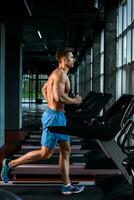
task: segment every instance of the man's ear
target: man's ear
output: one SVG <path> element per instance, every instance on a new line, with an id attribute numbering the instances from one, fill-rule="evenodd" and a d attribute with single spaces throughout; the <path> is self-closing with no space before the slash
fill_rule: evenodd
<path id="1" fill-rule="evenodd" d="M 64 55 L 63 60 L 65 63 L 67 60 L 67 59 Z"/>
<path id="2" fill-rule="evenodd" d="M 62 57 L 60 60 L 61 62 L 65 62 L 66 61 L 66 57 Z"/>

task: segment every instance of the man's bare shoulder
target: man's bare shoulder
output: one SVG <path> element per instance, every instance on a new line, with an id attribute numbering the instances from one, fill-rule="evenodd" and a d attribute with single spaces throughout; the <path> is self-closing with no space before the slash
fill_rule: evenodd
<path id="1" fill-rule="evenodd" d="M 51 75 L 53 78 L 60 79 L 66 79 L 67 77 L 66 72 L 65 74 L 64 70 L 58 68 L 54 70 Z"/>

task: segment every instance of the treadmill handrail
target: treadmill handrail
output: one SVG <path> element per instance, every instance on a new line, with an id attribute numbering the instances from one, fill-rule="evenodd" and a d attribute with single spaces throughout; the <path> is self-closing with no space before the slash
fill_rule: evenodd
<path id="1" fill-rule="evenodd" d="M 133 97 L 127 109 L 126 108 L 126 112 L 125 112 L 123 117 L 121 121 L 121 126 L 122 128 L 125 124 L 127 120 L 130 116 L 132 111 L 134 108 L 134 97 Z"/>
<path id="2" fill-rule="evenodd" d="M 128 121 L 127 119 L 127 121 L 120 131 L 118 135 L 116 136 L 116 140 L 119 146 L 122 148 L 122 139 L 124 135 L 124 133 L 125 135 L 128 130 L 129 130 L 131 125 L 132 125 L 133 121 L 129 119 Z"/>
<path id="3" fill-rule="evenodd" d="M 125 94 L 116 102 L 115 103 L 112 107 L 114 107 L 114 113 L 112 113 L 112 108 L 110 108 L 110 112 L 108 114 L 108 119 L 102 123 L 95 126 L 82 126 L 84 127 L 76 126 L 69 126 L 71 127 L 63 126 L 53 126 L 47 128 L 52 132 L 61 134 L 65 134 L 69 135 L 78 136 L 82 138 L 97 139 L 101 140 L 106 141 L 113 139 L 117 134 L 121 128 L 121 120 L 124 119 L 124 115 L 126 116 L 126 111 L 129 106 L 131 103 L 134 96 L 133 95 Z M 128 115 L 127 115 L 128 118 L 130 116 Z M 122 103 L 122 104 L 120 103 L 121 101 Z M 112 118 L 115 117 L 115 119 Z M 106 115 L 105 116 L 106 118 Z"/>

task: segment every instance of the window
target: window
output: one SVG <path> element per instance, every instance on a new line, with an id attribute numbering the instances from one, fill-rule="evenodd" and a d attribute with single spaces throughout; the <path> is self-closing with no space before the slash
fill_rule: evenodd
<path id="1" fill-rule="evenodd" d="M 132 61 L 134 61 L 134 27 L 132 30 Z"/>
<path id="2" fill-rule="evenodd" d="M 119 35 L 119 15 L 117 13 L 117 17 L 116 30 L 117 31 L 116 34 L 117 38 Z"/>
<path id="3" fill-rule="evenodd" d="M 121 68 L 118 68 L 116 74 L 116 96 L 118 99 L 121 95 L 121 72 L 122 72 Z"/>
<path id="4" fill-rule="evenodd" d="M 117 16 L 117 37 L 116 50 L 117 48 L 116 56 L 117 60 L 116 61 L 116 96 L 119 98 L 122 94 L 127 92 L 127 88 L 132 88 L 131 87 L 132 81 L 129 81 L 130 77 L 133 74 L 131 73 L 132 67 L 132 60 L 134 60 L 134 31 L 132 19 L 132 15 L 134 18 L 134 0 L 128 0 L 124 3 L 119 5 Z"/>
<path id="5" fill-rule="evenodd" d="M 123 36 L 123 65 L 127 63 L 127 57 L 126 44 L 126 36 L 127 35 Z"/>
<path id="6" fill-rule="evenodd" d="M 126 93 L 126 69 L 123 69 L 122 72 L 122 94 L 125 93 Z"/>
<path id="7" fill-rule="evenodd" d="M 122 6 L 120 6 L 119 9 L 119 19 L 118 20 L 119 24 L 118 22 L 119 28 L 118 27 L 119 32 L 119 36 L 122 32 Z"/>
<path id="8" fill-rule="evenodd" d="M 132 50 L 131 51 L 132 47 L 132 41 L 131 43 L 132 40 L 131 35 L 131 31 L 130 29 L 127 33 L 127 63 L 131 62 L 131 58 Z"/>
<path id="9" fill-rule="evenodd" d="M 131 91 L 130 91 L 134 96 L 134 68 L 131 72 Z"/>
<path id="10" fill-rule="evenodd" d="M 118 66 L 121 66 L 122 64 L 122 38 L 119 38 L 118 43 Z"/>
<path id="11" fill-rule="evenodd" d="M 123 21 L 122 20 L 123 25 L 123 31 L 126 29 L 127 25 L 127 4 L 123 4 L 122 8 L 123 10 L 123 14 L 122 12 L 123 17 L 122 15 Z M 120 33 L 121 33 L 121 32 L 120 31 Z"/>
<path id="12" fill-rule="evenodd" d="M 132 0 L 132 17 L 134 20 L 134 0 Z"/>
<path id="13" fill-rule="evenodd" d="M 132 9 L 132 2 L 131 1 L 133 0 L 127 0 L 128 7 L 127 16 L 128 20 L 126 21 L 128 22 L 127 25 L 130 25 L 132 21 L 132 11 L 131 13 Z"/>
<path id="14" fill-rule="evenodd" d="M 42 92 L 41 91 L 44 84 L 48 77 L 46 76 L 48 75 L 44 75 L 30 74 L 23 74 L 22 85 L 22 103 L 34 103 L 39 100 L 40 101 L 44 101 L 44 99 L 42 95 Z"/>

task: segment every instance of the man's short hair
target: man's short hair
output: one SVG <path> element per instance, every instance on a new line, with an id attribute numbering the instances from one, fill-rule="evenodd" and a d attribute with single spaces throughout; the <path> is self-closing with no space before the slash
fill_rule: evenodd
<path id="1" fill-rule="evenodd" d="M 60 48 L 62 49 L 58 49 L 56 52 L 55 57 L 58 62 L 59 62 L 62 57 L 67 57 L 68 53 L 72 52 L 73 54 L 74 50 L 73 48 Z"/>

